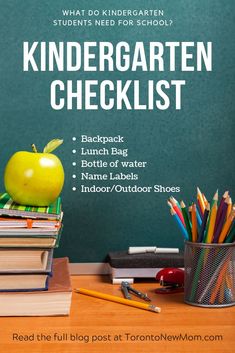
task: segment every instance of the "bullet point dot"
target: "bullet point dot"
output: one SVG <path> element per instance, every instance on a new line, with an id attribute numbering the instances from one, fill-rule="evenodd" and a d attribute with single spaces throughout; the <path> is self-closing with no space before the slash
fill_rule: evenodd
<path id="1" fill-rule="evenodd" d="M 73 162 L 72 165 L 75 166 L 76 166 L 76 162 Z"/>
<path id="2" fill-rule="evenodd" d="M 72 178 L 76 178 L 76 175 L 74 174 L 73 173 Z"/>
<path id="3" fill-rule="evenodd" d="M 73 149 L 72 152 L 73 153 L 75 154 L 76 153 L 76 149 Z"/>
<path id="4" fill-rule="evenodd" d="M 72 137 L 72 140 L 75 141 L 76 141 L 76 137 Z"/>
<path id="5" fill-rule="evenodd" d="M 76 191 L 76 187 L 73 187 L 72 190 L 75 191 Z"/>

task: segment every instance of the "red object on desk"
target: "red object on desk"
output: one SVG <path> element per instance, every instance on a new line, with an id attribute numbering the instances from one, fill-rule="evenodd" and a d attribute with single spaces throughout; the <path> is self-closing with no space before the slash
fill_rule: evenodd
<path id="1" fill-rule="evenodd" d="M 170 294 L 174 293 L 183 292 L 184 290 L 184 270 L 177 268 L 165 268 L 163 269 L 157 273 L 156 278 L 157 282 L 162 286 L 161 288 L 157 288 L 155 292 L 159 294 Z"/>

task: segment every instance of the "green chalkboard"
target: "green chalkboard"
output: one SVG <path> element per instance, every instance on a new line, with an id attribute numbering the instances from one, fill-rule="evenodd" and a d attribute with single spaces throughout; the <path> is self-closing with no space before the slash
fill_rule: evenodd
<path id="1" fill-rule="evenodd" d="M 3 191 L 3 172 L 7 161 L 16 150 L 29 150 L 31 142 L 41 148 L 52 138 L 64 138 L 64 143 L 56 153 L 63 163 L 66 177 L 62 195 L 64 214 L 64 232 L 56 256 L 69 256 L 71 262 L 103 262 L 109 251 L 124 250 L 129 246 L 154 245 L 158 246 L 183 247 L 183 238 L 170 215 L 166 201 L 170 194 L 189 203 L 196 194 L 196 186 L 200 186 L 210 200 L 217 188 L 222 192 L 228 189 L 235 198 L 234 177 L 235 164 L 234 155 L 235 68 L 234 63 L 235 46 L 234 37 L 234 4 L 232 0 L 224 1 L 183 0 L 135 1 L 127 0 L 113 1 L 27 0 L 1 0 L 0 24 L 0 184 Z M 117 72 L 47 72 L 23 71 L 23 41 L 31 42 L 94 42 L 107 41 L 115 44 L 121 41 L 127 42 L 133 47 L 136 42 L 213 42 L 213 71 L 181 72 L 178 66 L 175 71 L 155 72 Z M 165 110 L 102 110 L 53 110 L 50 104 L 50 82 L 57 80 L 141 80 L 186 80 L 187 84 L 182 91 L 182 106 L 180 110 L 175 110 L 173 97 L 170 107 Z M 77 15 L 63 16 L 62 9 L 87 10 L 117 9 L 126 10 L 162 9 L 165 15 L 146 18 L 156 20 L 153 24 L 139 26 L 99 26 L 89 25 L 53 26 L 53 20 L 85 20 Z M 96 148 L 107 147 L 102 145 L 81 143 L 81 135 L 93 136 L 123 136 L 123 144 L 112 143 L 107 146 L 128 149 L 128 157 L 118 156 L 81 156 L 81 148 Z M 81 185 L 111 186 L 115 183 L 122 186 L 148 186 L 179 187 L 181 192 L 81 192 Z M 81 168 L 81 160 L 124 161 L 146 161 L 146 167 L 123 169 L 120 165 L 115 169 Z M 81 180 L 81 172 L 100 173 L 118 172 L 138 174 L 138 180 L 113 181 Z M 146 97 L 147 88 L 143 82 L 142 97 Z M 112 19 L 127 19 L 124 15 Z M 167 21 L 162 26 L 157 21 L 161 20 Z"/>

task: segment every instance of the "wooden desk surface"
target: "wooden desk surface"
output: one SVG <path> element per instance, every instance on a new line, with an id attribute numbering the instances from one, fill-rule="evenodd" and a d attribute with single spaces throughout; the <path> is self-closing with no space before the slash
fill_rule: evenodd
<path id="1" fill-rule="evenodd" d="M 161 307 L 162 312 L 158 314 L 95 298 L 73 293 L 71 312 L 70 317 L 20 317 L 0 318 L 0 351 L 11 352 L 56 352 L 60 353 L 67 352 L 81 353 L 86 352 L 92 353 L 111 352 L 145 352 L 170 353 L 197 352 L 230 353 L 234 352 L 235 342 L 235 307 L 216 309 L 198 308 L 183 303 L 183 294 L 161 295 L 155 294 L 156 282 L 149 283 L 143 282 L 134 284 L 135 287 L 147 293 L 152 299 L 153 304 Z M 116 295 L 122 296 L 118 285 L 112 285 L 107 276 L 72 276 L 72 287 L 82 287 Z M 36 341 L 28 342 L 12 341 L 13 333 L 38 336 L 42 342 Z"/>

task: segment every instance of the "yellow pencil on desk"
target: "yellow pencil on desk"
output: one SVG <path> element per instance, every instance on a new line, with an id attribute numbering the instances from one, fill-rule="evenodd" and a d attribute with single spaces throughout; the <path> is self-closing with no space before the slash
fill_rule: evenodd
<path id="1" fill-rule="evenodd" d="M 114 302 L 142 309 L 150 311 L 157 313 L 160 313 L 161 309 L 161 308 L 158 307 L 151 304 L 147 304 L 132 300 L 126 299 L 119 297 L 103 293 L 95 291 L 82 288 L 78 288 L 74 290 L 76 291 L 75 292 L 79 293 L 98 298 Z"/>

